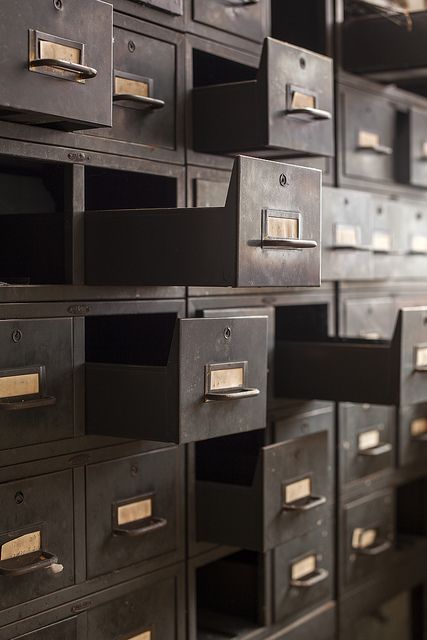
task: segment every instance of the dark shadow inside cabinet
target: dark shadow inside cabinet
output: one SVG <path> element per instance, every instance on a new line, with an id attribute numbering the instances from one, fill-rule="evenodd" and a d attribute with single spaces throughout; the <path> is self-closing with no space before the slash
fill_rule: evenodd
<path id="1" fill-rule="evenodd" d="M 198 87 L 221 84 L 241 82 L 255 80 L 257 75 L 257 69 L 243 64 L 196 49 L 193 49 L 193 88 Z"/>
<path id="2" fill-rule="evenodd" d="M 275 322 L 276 336 L 276 340 L 318 340 L 328 336 L 329 328 L 329 309 L 328 304 L 317 303 L 317 304 L 284 305 L 276 307 L 276 318 Z"/>
<path id="3" fill-rule="evenodd" d="M 260 585 L 262 584 L 260 561 L 260 555 L 254 552 L 239 551 L 196 569 L 197 635 L 197 640 L 227 640 L 244 638 L 248 634 L 262 626 L 261 617 L 262 606 Z"/>
<path id="4" fill-rule="evenodd" d="M 328 31 L 328 0 L 299 0 L 295 2 L 285 2 L 281 0 L 271 0 L 271 34 L 273 38 L 296 45 L 321 54 L 330 55 L 327 35 Z"/>
<path id="5" fill-rule="evenodd" d="M 420 538 L 426 538 L 427 534 L 427 478 L 421 478 L 402 485 L 397 489 L 396 498 L 396 511 L 397 525 L 398 545 L 404 548 L 408 545 L 415 542 Z"/>
<path id="6" fill-rule="evenodd" d="M 3 241 L 0 256 L 0 281 L 6 284 L 19 285 L 66 284 L 65 267 L 65 234 L 66 225 L 64 211 L 65 166 L 57 163 L 52 163 L 2 158 L 0 162 L 0 233 Z"/>

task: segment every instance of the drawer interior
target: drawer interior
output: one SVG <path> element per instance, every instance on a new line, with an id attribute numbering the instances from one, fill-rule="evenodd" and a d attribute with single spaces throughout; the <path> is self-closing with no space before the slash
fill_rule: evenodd
<path id="1" fill-rule="evenodd" d="M 0 280 L 9 284 L 62 284 L 66 283 L 65 268 L 65 228 L 64 207 L 65 165 L 4 158 L 0 160 L 0 235 L 8 242 L 3 242 L 0 257 Z"/>
<path id="2" fill-rule="evenodd" d="M 193 48 L 193 88 L 199 87 L 220 84 L 232 83 L 255 80 L 257 76 L 257 69 L 201 50 Z"/>
<path id="3" fill-rule="evenodd" d="M 271 0 L 271 13 L 272 37 L 307 49 L 322 54 L 328 54 L 326 34 L 327 4 L 326 0 L 298 0 L 298 2 L 283 2 L 283 0 Z"/>
<path id="4" fill-rule="evenodd" d="M 197 640 L 228 640 L 232 638 L 236 640 L 242 638 L 262 625 L 260 612 L 262 608 L 260 582 L 261 575 L 260 562 L 260 555 L 254 552 L 240 551 L 215 561 L 196 569 L 197 635 Z"/>

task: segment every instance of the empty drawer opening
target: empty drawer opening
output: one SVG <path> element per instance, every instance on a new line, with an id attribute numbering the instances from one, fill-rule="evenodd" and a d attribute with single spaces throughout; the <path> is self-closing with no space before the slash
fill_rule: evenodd
<path id="1" fill-rule="evenodd" d="M 7 160 L 0 162 L 0 233 L 3 240 L 0 258 L 0 281 L 12 285 L 64 284 L 66 280 L 65 271 L 65 253 L 64 184 L 64 167 L 54 164 Z"/>
<path id="2" fill-rule="evenodd" d="M 257 69 L 234 61 L 219 57 L 209 53 L 195 49 L 193 52 L 193 87 L 198 87 L 219 84 L 231 83 L 255 80 L 257 75 Z"/>
<path id="3" fill-rule="evenodd" d="M 261 617 L 262 604 L 259 597 L 262 592 L 262 572 L 260 568 L 260 555 L 253 552 L 241 551 L 199 568 L 196 574 L 197 640 L 226 640 L 242 638 L 255 629 L 262 626 Z"/>
<path id="4" fill-rule="evenodd" d="M 86 362 L 162 367 L 167 366 L 177 315 L 172 313 L 155 314 L 111 315 L 86 318 L 85 335 Z"/>
<path id="5" fill-rule="evenodd" d="M 249 486 L 253 484 L 255 475 L 259 460 L 260 450 L 264 443 L 265 433 L 261 430 L 219 438 L 209 440 L 197 443 L 196 448 L 196 481 L 215 482 L 236 485 Z"/>
<path id="6" fill-rule="evenodd" d="M 85 175 L 85 210 L 96 210 L 131 209 L 177 207 L 177 182 L 176 178 L 145 173 L 131 172 L 87 167 Z"/>
<path id="7" fill-rule="evenodd" d="M 426 507 L 427 485 L 427 479 L 422 478 L 398 487 L 397 492 L 396 510 L 398 543 L 403 546 L 416 542 L 416 538 L 427 536 L 427 511 Z"/>
<path id="8" fill-rule="evenodd" d="M 328 337 L 328 304 L 321 304 L 303 305 L 289 305 L 276 307 L 276 340 L 318 340 Z"/>
<path id="9" fill-rule="evenodd" d="M 327 54 L 326 27 L 326 2 L 322 0 L 298 0 L 298 2 L 283 2 L 283 0 L 271 0 L 271 11 L 272 37 L 307 49 L 322 54 Z"/>

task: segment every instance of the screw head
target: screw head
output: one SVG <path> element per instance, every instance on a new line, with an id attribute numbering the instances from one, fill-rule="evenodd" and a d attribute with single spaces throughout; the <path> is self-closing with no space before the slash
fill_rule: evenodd
<path id="1" fill-rule="evenodd" d="M 128 48 L 129 52 L 134 53 L 136 49 L 136 46 L 134 41 L 133 40 L 129 40 L 128 44 Z"/>
<path id="2" fill-rule="evenodd" d="M 22 339 L 23 335 L 21 330 L 17 329 L 12 332 L 12 339 L 14 343 L 17 343 Z"/>
<path id="3" fill-rule="evenodd" d="M 138 473 L 139 469 L 137 464 L 132 464 L 131 467 L 131 476 L 134 477 L 138 475 Z"/>
<path id="4" fill-rule="evenodd" d="M 299 60 L 300 67 L 303 69 L 305 69 L 306 65 L 306 61 L 305 58 L 301 57 Z"/>
<path id="5" fill-rule="evenodd" d="M 232 332 L 230 327 L 226 327 L 223 332 L 224 337 L 226 340 L 230 339 L 231 335 Z"/>
<path id="6" fill-rule="evenodd" d="M 24 501 L 24 495 L 22 491 L 18 491 L 15 495 L 15 500 L 16 504 L 22 504 Z"/>
<path id="7" fill-rule="evenodd" d="M 281 186 L 284 187 L 287 185 L 287 179 L 286 175 L 282 173 L 281 175 L 280 173 L 279 181 Z"/>
<path id="8" fill-rule="evenodd" d="M 58 10 L 62 10 L 63 8 L 63 0 L 54 0 L 53 3 L 55 9 Z"/>

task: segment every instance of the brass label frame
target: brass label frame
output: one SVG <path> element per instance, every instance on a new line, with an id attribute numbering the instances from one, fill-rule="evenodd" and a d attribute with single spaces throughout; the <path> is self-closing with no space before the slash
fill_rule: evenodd
<path id="1" fill-rule="evenodd" d="M 379 427 L 373 427 L 368 430 L 358 433 L 357 442 L 357 447 L 359 452 L 368 450 L 375 447 L 379 445 L 381 441 L 381 432 Z"/>
<path id="2" fill-rule="evenodd" d="M 247 376 L 248 361 L 242 361 L 238 362 L 218 363 L 212 363 L 205 365 L 205 394 L 217 391 L 230 391 L 245 388 Z M 235 376 L 234 383 L 230 385 L 233 381 L 233 376 Z"/>
<path id="3" fill-rule="evenodd" d="M 312 475 L 305 475 L 305 476 L 289 481 L 284 482 L 282 485 L 282 498 L 283 504 L 294 504 L 311 496 L 312 494 Z"/>
<path id="4" fill-rule="evenodd" d="M 304 556 L 292 561 L 290 565 L 290 573 L 292 581 L 299 580 L 308 576 L 312 574 L 317 570 L 318 566 L 318 562 L 317 553 L 311 552 Z"/>
<path id="5" fill-rule="evenodd" d="M 85 44 L 60 37 L 33 29 L 29 29 L 29 48 L 28 61 L 30 62 L 44 57 L 55 58 L 69 52 L 68 57 L 59 57 L 59 59 L 75 62 L 85 66 Z M 28 66 L 30 72 L 51 76 L 81 84 L 85 84 L 85 79 L 80 77 L 75 73 L 60 69 L 55 69 L 51 67 L 34 67 Z M 76 56 L 74 52 L 79 52 L 78 60 L 72 58 Z M 42 55 L 44 47 L 46 55 Z M 52 55 L 55 51 L 56 44 L 56 55 Z"/>
<path id="6" fill-rule="evenodd" d="M 377 540 L 378 536 L 378 529 L 373 527 L 368 528 L 354 528 L 352 535 L 352 547 L 355 549 L 365 549 L 371 546 Z"/>
<path id="7" fill-rule="evenodd" d="M 411 436 L 415 437 L 423 435 L 427 433 L 427 417 L 419 417 L 412 420 L 410 424 L 410 432 Z"/>
<path id="8" fill-rule="evenodd" d="M 44 365 L 37 365 L 30 367 L 25 367 L 13 369 L 8 369 L 0 371 L 0 400 L 4 400 L 16 398 L 36 398 L 45 395 L 46 387 L 46 374 Z"/>
<path id="9" fill-rule="evenodd" d="M 155 505 L 155 492 L 151 492 L 143 495 L 134 496 L 130 498 L 117 501 L 112 504 L 112 528 L 114 529 L 123 525 L 146 520 L 154 515 Z M 143 517 L 137 518 L 138 514 L 148 514 Z"/>
<path id="10" fill-rule="evenodd" d="M 294 115 L 294 117 L 305 119 L 306 115 L 297 113 L 293 114 L 292 112 L 297 109 L 306 108 L 311 109 L 320 107 L 318 103 L 319 99 L 318 91 L 312 90 L 298 85 L 288 84 L 286 91 L 286 105 L 287 115 Z"/>
<path id="11" fill-rule="evenodd" d="M 421 343 L 414 346 L 414 370 L 423 371 L 427 371 L 427 343 Z"/>
<path id="12" fill-rule="evenodd" d="M 302 236 L 302 230 L 303 222 L 301 213 L 296 211 L 277 210 L 266 208 L 262 210 L 261 245 L 264 246 L 264 241 L 277 239 L 280 240 L 299 240 Z M 280 235 L 271 235 L 270 230 L 275 231 L 279 231 Z"/>
<path id="13" fill-rule="evenodd" d="M 374 230 L 372 234 L 372 247 L 374 251 L 383 252 L 390 252 L 392 249 L 392 236 L 391 232 L 384 230 Z"/>
<path id="14" fill-rule="evenodd" d="M 350 248 L 359 246 L 361 243 L 362 231 L 359 225 L 338 222 L 333 225 L 334 245 L 332 246 L 338 247 L 345 246 Z"/>

